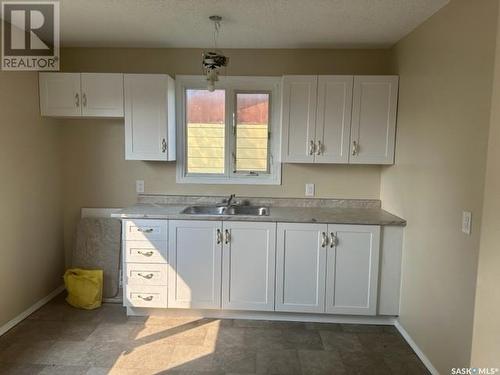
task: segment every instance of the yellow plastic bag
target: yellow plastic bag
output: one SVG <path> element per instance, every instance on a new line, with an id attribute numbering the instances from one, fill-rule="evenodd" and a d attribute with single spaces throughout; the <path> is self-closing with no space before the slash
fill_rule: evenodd
<path id="1" fill-rule="evenodd" d="M 68 293 L 66 300 L 71 306 L 89 310 L 97 308 L 101 306 L 102 302 L 103 274 L 103 270 L 87 270 L 75 268 L 76 269 L 69 269 L 65 272 L 64 277 L 65 286 Z"/>

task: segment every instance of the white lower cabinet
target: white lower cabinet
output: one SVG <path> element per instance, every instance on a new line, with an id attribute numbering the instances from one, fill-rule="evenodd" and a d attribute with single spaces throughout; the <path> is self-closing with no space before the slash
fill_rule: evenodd
<path id="1" fill-rule="evenodd" d="M 233 310 L 247 310 L 274 311 L 275 271 L 275 249 L 276 223 L 223 222 L 224 233 L 222 282 L 222 308 Z"/>
<path id="2" fill-rule="evenodd" d="M 400 253 L 400 234 L 392 243 L 389 235 L 384 241 L 384 254 L 381 253 L 381 227 L 371 225 L 348 225 L 326 224 L 175 220 L 145 220 L 124 220 L 124 293 L 125 305 L 132 307 L 211 309 L 357 315 L 397 315 L 399 301 L 400 261 L 388 262 L 387 256 Z M 381 286 L 379 291 L 379 263 L 382 264 Z M 384 311 L 377 311 L 378 302 L 383 301 Z"/>
<path id="3" fill-rule="evenodd" d="M 165 286 L 156 286 L 134 285 L 125 285 L 124 296 L 125 294 L 124 303 L 125 305 L 131 307 L 163 308 L 167 308 L 167 291 Z"/>
<path id="4" fill-rule="evenodd" d="M 276 223 L 201 221 L 169 221 L 169 247 L 168 306 L 177 308 L 251 310 L 268 311 L 274 310 L 275 250 Z"/>
<path id="5" fill-rule="evenodd" d="M 125 281 L 127 285 L 139 285 L 160 286 L 167 285 L 167 264 L 157 264 L 135 263 L 126 263 L 125 268 L 124 277 L 125 275 Z"/>
<path id="6" fill-rule="evenodd" d="M 380 227 L 365 225 L 328 225 L 329 241 L 327 254 L 326 285 L 326 312 L 333 314 L 371 315 L 376 315 L 380 237 Z"/>
<path id="7" fill-rule="evenodd" d="M 276 311 L 364 315 L 376 315 L 380 230 L 378 226 L 330 225 L 322 224 L 278 224 L 277 237 L 277 254 Z"/>
<path id="8" fill-rule="evenodd" d="M 123 273 L 124 295 L 124 304 L 129 307 L 167 308 L 167 277 L 168 271 L 167 246 L 168 220 L 133 219 L 123 220 L 122 226 L 123 242 L 122 246 L 123 252 Z"/>
<path id="9" fill-rule="evenodd" d="M 303 224 L 289 223 L 285 224 L 279 223 L 277 229 L 276 302 L 276 311 L 322 313 L 325 307 L 326 246 L 327 224 Z"/>
<path id="10" fill-rule="evenodd" d="M 168 306 L 174 308 L 217 309 L 221 307 L 221 243 L 222 223 L 218 221 L 195 221 L 171 220 L 169 224 L 169 232 L 168 253 L 169 265 L 168 288 Z"/>

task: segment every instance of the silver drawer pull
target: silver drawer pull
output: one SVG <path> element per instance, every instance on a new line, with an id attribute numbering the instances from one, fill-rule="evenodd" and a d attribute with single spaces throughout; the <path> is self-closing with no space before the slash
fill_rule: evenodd
<path id="1" fill-rule="evenodd" d="M 330 234 L 330 248 L 332 248 L 337 245 L 338 240 L 336 235 L 332 232 Z"/>
<path id="2" fill-rule="evenodd" d="M 359 155 L 359 143 L 357 141 L 353 141 L 352 150 L 352 155 L 354 156 Z"/>
<path id="3" fill-rule="evenodd" d="M 222 240 L 222 234 L 220 229 L 217 229 L 216 234 L 217 232 L 216 237 L 217 244 L 221 244 Z"/>
<path id="4" fill-rule="evenodd" d="M 145 233 L 149 233 L 153 232 L 154 229 L 152 228 L 137 228 L 137 231 Z"/>
<path id="5" fill-rule="evenodd" d="M 315 151 L 315 146 L 316 148 L 314 140 L 310 140 L 309 151 L 309 155 L 314 155 Z"/>
<path id="6" fill-rule="evenodd" d="M 231 237 L 229 231 L 226 229 L 224 233 L 224 242 L 225 244 L 229 244 L 229 243 L 231 239 Z"/>
<path id="7" fill-rule="evenodd" d="M 145 252 L 139 250 L 138 253 L 139 254 L 140 254 L 147 257 L 151 257 L 154 253 L 153 251 L 149 251 Z"/>
<path id="8" fill-rule="evenodd" d="M 152 273 L 146 274 L 138 273 L 138 276 L 142 277 L 149 280 L 150 279 L 154 277 L 154 274 Z"/>
<path id="9" fill-rule="evenodd" d="M 138 299 L 139 298 L 145 301 L 151 301 L 153 300 L 153 296 L 148 296 L 144 297 L 140 295 L 138 295 Z"/>
<path id="10" fill-rule="evenodd" d="M 322 232 L 321 236 L 322 235 L 321 247 L 326 247 L 327 241 L 328 241 L 327 236 L 325 232 Z"/>

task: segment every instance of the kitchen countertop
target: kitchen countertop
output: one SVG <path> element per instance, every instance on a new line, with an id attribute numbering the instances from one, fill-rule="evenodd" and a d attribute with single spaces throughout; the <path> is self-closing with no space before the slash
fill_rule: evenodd
<path id="1" fill-rule="evenodd" d="M 266 216 L 222 215 L 203 215 L 181 214 L 181 211 L 190 205 L 186 204 L 138 203 L 130 207 L 125 208 L 111 216 L 122 219 L 161 219 L 184 220 L 240 221 L 281 222 L 346 224 L 396 226 L 406 226 L 406 221 L 380 208 L 372 207 L 297 207 L 289 206 L 285 207 L 277 206 L 270 206 L 270 214 Z"/>

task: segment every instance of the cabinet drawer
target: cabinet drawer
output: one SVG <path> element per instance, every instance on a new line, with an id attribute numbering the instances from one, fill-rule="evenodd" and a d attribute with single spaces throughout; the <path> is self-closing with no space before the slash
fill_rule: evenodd
<path id="1" fill-rule="evenodd" d="M 150 240 L 158 240 L 167 241 L 167 220 L 157 220 L 139 219 L 137 220 L 128 220 L 124 221 L 124 231 L 123 229 L 124 240 L 126 241 L 135 240 L 133 241 Z"/>
<path id="2" fill-rule="evenodd" d="M 125 262 L 142 263 L 167 263 L 167 241 L 125 241 L 124 246 Z"/>
<path id="3" fill-rule="evenodd" d="M 167 286 L 130 286 L 128 285 L 125 287 L 124 300 L 126 306 L 137 307 L 165 308 L 167 307 Z"/>
<path id="4" fill-rule="evenodd" d="M 132 263 L 125 263 L 125 285 L 148 285 L 159 286 L 167 284 L 167 264 L 154 264 Z"/>

